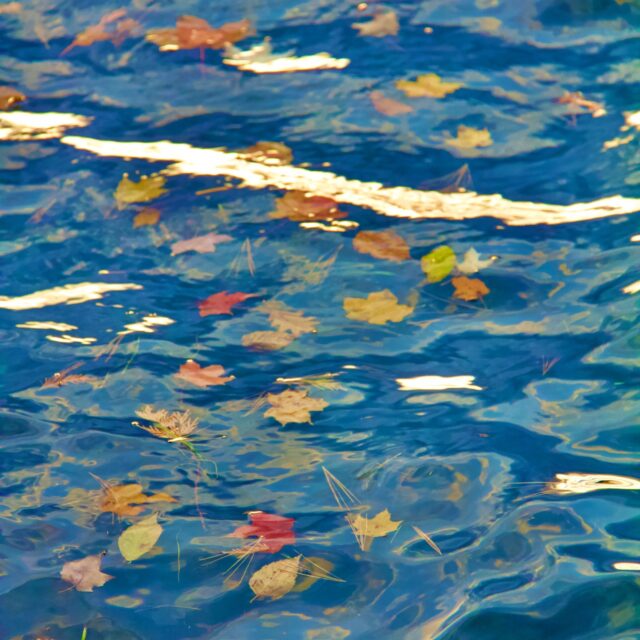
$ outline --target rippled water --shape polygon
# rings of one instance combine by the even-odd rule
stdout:
[[[629,640],[640,637],[638,415],[637,247],[640,162],[640,69],[637,60],[640,13],[637,2],[598,0],[427,0],[361,7],[340,0],[219,2],[134,0],[125,8],[141,29],[117,47],[105,41],[63,52],[77,34],[122,5],[104,1],[28,0],[0,5],[0,82],[27,95],[19,110],[0,114],[0,317],[3,342],[0,477],[0,638],[80,640],[117,639],[212,638],[341,638]],[[224,65],[219,51],[160,52],[141,32],[173,26],[181,14],[197,15],[216,25],[248,17],[258,34],[237,46],[244,51],[269,36],[275,52],[324,53],[351,61],[345,69],[262,75]],[[295,541],[272,554],[256,553],[241,585],[230,588],[232,556],[210,564],[205,558],[254,541],[227,538],[257,510],[294,518]],[[479,301],[456,301],[450,280],[427,285],[419,259],[440,245],[449,245],[460,259],[471,247],[491,262],[476,275],[491,291]],[[254,599],[247,578],[263,565],[302,553],[342,581],[298,579],[295,588],[278,600]],[[242,344],[246,333],[272,330],[261,305],[273,298],[317,320],[317,332],[301,334],[280,350],[258,351]],[[388,511],[402,526],[361,549],[326,481],[323,466],[359,498],[351,515]],[[346,219],[309,226],[271,215],[288,187],[335,199]],[[133,179],[163,170],[167,192],[147,204],[161,212],[157,224],[133,227],[143,203],[116,208],[114,194],[125,172]],[[189,445],[158,438],[132,424],[145,403],[171,411],[188,411],[201,422]],[[362,298],[387,288],[413,310],[403,321],[374,325],[346,317],[343,298]],[[163,492],[177,500],[144,505],[143,513],[119,517],[99,509],[101,481],[113,486],[139,482],[147,494]],[[268,396],[290,388],[327,402],[310,423],[280,424],[268,415]],[[357,252],[352,243],[357,231],[392,230],[407,240],[411,258],[397,263]],[[128,564],[117,549],[120,533],[155,512],[164,531],[152,550]],[[115,578],[88,594],[60,579],[63,564],[106,550],[101,568]],[[462,87],[444,98],[408,98],[393,83],[431,72]],[[232,156],[262,139],[287,144],[299,172]],[[233,381],[199,388],[175,376],[186,360],[221,365]],[[400,32],[381,38],[359,35],[352,25],[393,7]],[[219,291],[254,293],[227,315],[200,315],[198,302]],[[172,243],[214,232],[230,236],[212,252],[172,254]],[[450,187],[466,162],[477,194],[500,194],[503,199],[417,191]],[[491,145],[463,148],[450,142],[460,125],[490,132]],[[370,94],[377,91],[414,109],[392,117],[374,109]],[[32,126],[37,112],[90,117],[65,131],[50,119]],[[598,108],[562,103],[562,95],[579,91]],[[556,206],[616,196],[627,197],[574,210]],[[58,385],[53,374],[77,366],[66,375],[90,376]],[[334,374],[308,385],[293,378]],[[160,147],[114,143],[168,141]],[[5,118],[25,112],[22,128]],[[412,527],[429,534],[441,556]]]

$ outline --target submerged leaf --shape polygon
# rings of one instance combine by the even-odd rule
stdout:
[[[348,297],[344,298],[343,305],[345,311],[348,318],[355,320],[363,321],[373,324],[385,324],[388,322],[400,322],[407,316],[413,312],[414,308],[411,306],[399,304],[396,296],[390,291],[385,289],[381,291],[371,293],[367,298],[352,298]]]
[[[257,545],[252,546],[252,550],[268,553],[277,553],[286,545],[294,544],[295,540],[295,534],[293,531],[294,519],[267,513],[260,511],[253,511],[248,513],[251,524],[239,527],[228,537],[241,538],[257,537],[259,540]]]
[[[249,294],[240,292],[230,293],[224,291],[213,295],[198,303],[199,312],[202,317],[210,315],[220,315],[225,314],[232,315],[232,308],[236,305],[245,300],[252,297],[257,297],[257,294]]]
[[[122,555],[127,561],[131,562],[139,558],[149,552],[158,540],[163,530],[162,526],[157,521],[157,513],[152,515],[129,527],[121,534],[118,540],[118,546]]]
[[[345,218],[348,215],[338,209],[336,201],[328,197],[318,196],[302,191],[289,191],[283,197],[276,200],[276,207],[275,211],[271,212],[270,217],[275,219],[286,218],[293,221],[301,222],[323,220],[336,220]]]
[[[268,351],[281,349],[289,345],[295,339],[294,335],[288,332],[274,331],[257,331],[244,335],[241,342],[243,346],[255,349]]]
[[[373,538],[382,537],[386,536],[390,533],[396,531],[403,521],[393,521],[387,508],[374,517],[370,519],[360,514],[352,515],[347,516],[354,533],[361,544],[361,548],[365,551],[370,548]]]
[[[406,97],[415,98],[420,97],[443,98],[461,88],[463,84],[452,82],[442,81],[441,77],[434,73],[419,75],[415,81],[400,80],[395,83],[397,88],[405,93]]]
[[[140,181],[136,182],[129,179],[128,174],[124,174],[118,186],[114,195],[118,209],[123,209],[129,204],[149,201],[157,198],[166,193],[164,186],[166,181],[164,177],[160,175],[141,176]]]
[[[268,597],[274,600],[282,597],[291,591],[295,585],[296,579],[299,572],[300,561],[302,556],[272,562],[264,566],[253,574],[249,581],[249,586],[257,597]]]
[[[279,422],[283,426],[289,423],[311,423],[311,411],[322,411],[328,406],[327,402],[320,398],[314,398],[309,396],[307,390],[293,390],[289,389],[279,394],[268,394],[267,399],[271,407],[264,413],[264,417],[272,417]]]
[[[453,270],[456,264],[456,256],[453,250],[447,244],[434,249],[429,253],[421,258],[421,267],[423,271],[427,276],[427,280],[431,283],[439,282],[448,276]]]
[[[457,276],[452,279],[452,283],[455,289],[454,297],[462,300],[469,301],[477,300],[488,294],[490,291],[488,287],[479,279],[472,279],[465,276]]]
[[[282,303],[275,300],[269,300],[260,305],[257,310],[268,315],[270,324],[279,332],[290,332],[294,337],[298,337],[306,333],[314,333],[317,331],[316,327],[318,322],[316,318],[305,316],[302,311],[292,310]]]
[[[480,147],[487,147],[493,144],[492,138],[488,129],[477,129],[463,125],[459,125],[457,129],[457,134],[455,138],[449,134],[445,139],[447,144],[462,150],[467,149],[472,149]]]
[[[163,492],[149,495],[144,495],[142,485],[135,483],[124,485],[112,485],[104,484],[103,491],[99,503],[99,507],[102,512],[111,512],[121,517],[134,516],[139,515],[146,507],[140,506],[158,502],[178,502],[175,498]]]
[[[391,35],[397,35],[400,27],[397,15],[394,11],[390,10],[385,12],[377,13],[369,22],[352,24],[352,28],[358,30],[360,36],[383,37]]]
[[[72,584],[78,592],[92,592],[95,587],[101,587],[108,581],[115,577],[101,572],[101,563],[105,553],[99,554],[91,555],[76,561],[67,562],[63,566],[60,575],[63,580]]]
[[[235,376],[225,376],[225,371],[223,367],[219,365],[211,365],[206,367],[202,367],[196,362],[190,359],[180,366],[179,372],[175,374],[176,377],[186,381],[199,387],[205,387],[217,385],[222,385],[235,379]]]
[[[26,100],[26,96],[21,92],[14,88],[9,86],[0,86],[0,111],[6,111]]]
[[[135,215],[133,222],[133,227],[138,228],[144,226],[156,225],[160,218],[160,212],[158,209],[150,207],[145,207],[139,212]]]
[[[394,261],[403,261],[410,258],[409,247],[405,240],[393,231],[361,231],[354,237],[353,244],[355,250],[361,253],[369,254],[376,258],[384,259]]]
[[[415,111],[412,107],[404,103],[388,97],[384,95],[381,91],[374,91],[369,94],[369,97],[375,109],[384,115],[392,117],[409,113]]]

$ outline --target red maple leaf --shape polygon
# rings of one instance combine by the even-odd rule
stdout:
[[[281,550],[283,546],[295,543],[295,534],[292,529],[295,519],[267,513],[260,511],[254,511],[249,513],[250,525],[238,527],[229,537],[242,538],[255,537],[259,537],[259,544],[256,550],[268,553],[276,553]]]
[[[256,297],[256,294],[251,294],[239,292],[231,293],[225,291],[212,295],[198,303],[199,312],[202,317],[210,315],[223,314],[227,314],[232,315],[232,307],[245,300],[252,297]]]

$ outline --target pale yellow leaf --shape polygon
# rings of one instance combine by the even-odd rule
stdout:
[[[249,586],[258,598],[263,598],[267,597],[274,600],[282,597],[288,593],[294,588],[300,565],[301,556],[284,559],[267,564],[253,574],[249,581]]]
[[[396,296],[390,290],[384,290],[372,293],[366,298],[352,298],[348,297],[344,299],[343,304],[344,309],[348,318],[366,322],[373,324],[384,324],[388,322],[400,322],[407,316],[413,312],[414,308],[410,306],[399,304]]]
[[[462,84],[454,82],[449,82],[443,81],[441,77],[434,73],[429,73],[418,76],[415,81],[411,81],[401,80],[396,82],[396,88],[404,92],[407,97],[414,98],[420,97],[443,98],[461,88]]]
[[[160,175],[142,176],[138,182],[130,180],[127,174],[124,174],[118,186],[114,195],[118,209],[124,209],[128,204],[146,202],[157,198],[166,193],[164,186],[166,181],[164,177]]]
[[[122,555],[127,561],[131,562],[139,558],[149,552],[153,547],[159,538],[163,530],[161,525],[157,522],[157,513],[152,515],[129,527],[121,534],[118,540],[118,546]]]

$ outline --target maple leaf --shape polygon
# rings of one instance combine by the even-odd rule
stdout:
[[[194,432],[198,425],[198,420],[192,417],[188,411],[171,413],[163,409],[158,410],[150,405],[145,405],[136,411],[136,414],[143,419],[153,423],[150,427],[133,423],[157,437],[169,440],[170,442],[177,441],[184,441],[190,434]]]
[[[273,554],[278,552],[286,545],[294,544],[295,540],[295,533],[293,532],[294,518],[289,518],[274,514],[271,514],[260,511],[253,511],[248,513],[251,524],[240,526],[228,536],[235,538],[246,538],[255,537],[259,538],[258,545],[253,545],[252,549],[259,552],[269,553]]]
[[[454,270],[456,263],[456,256],[453,250],[448,245],[443,245],[432,250],[432,251],[421,258],[421,267],[423,271],[427,276],[427,280],[431,283],[439,282],[448,276]]]
[[[271,300],[263,303],[257,307],[257,310],[268,315],[270,324],[279,332],[289,332],[294,337],[298,337],[306,333],[314,333],[317,331],[316,327],[318,322],[316,318],[304,316],[303,312],[289,309],[281,302],[275,300]]]
[[[464,255],[462,262],[458,263],[456,267],[458,271],[467,275],[476,273],[482,269],[491,266],[497,259],[496,255],[489,258],[484,260],[480,259],[480,255],[474,248],[470,248]]]
[[[110,485],[104,482],[102,494],[99,503],[99,507],[102,512],[110,512],[122,517],[139,515],[145,509],[145,505],[157,502],[178,502],[175,498],[163,492],[150,495],[144,495],[142,485],[136,483],[124,485]]]
[[[111,575],[101,572],[101,563],[106,552],[88,556],[79,560],[68,562],[63,565],[60,575],[63,580],[72,584],[77,591],[86,592],[92,592],[95,587],[100,587],[113,578]]]
[[[157,224],[159,220],[160,216],[160,212],[158,209],[150,207],[145,207],[136,214],[133,221],[133,228],[138,228],[144,226],[149,226]]]
[[[243,346],[260,350],[277,350],[287,346],[296,338],[293,334],[288,332],[272,331],[258,331],[243,335],[241,342]]]
[[[388,97],[384,95],[381,91],[374,91],[369,94],[369,97],[375,109],[380,113],[387,116],[393,117],[410,113],[414,111],[412,107],[404,103]]]
[[[395,85],[398,89],[404,92],[407,97],[414,98],[420,97],[443,98],[462,87],[461,83],[449,82],[443,81],[440,76],[434,73],[419,75],[415,81],[398,80]]]
[[[0,111],[6,111],[26,100],[26,96],[15,88],[8,86],[0,86]]]
[[[206,367],[202,367],[191,359],[180,366],[179,372],[175,374],[176,377],[186,381],[199,387],[204,387],[225,384],[235,379],[234,375],[224,377],[225,369],[219,365],[211,365]]]
[[[373,324],[385,324],[390,321],[393,322],[400,322],[415,309],[411,306],[399,304],[396,296],[390,291],[386,289],[381,291],[371,293],[367,298],[354,298],[348,297],[344,298],[343,305],[345,311],[348,318],[355,320],[363,321]]]
[[[247,148],[239,150],[237,153],[249,160],[263,164],[273,166],[279,166],[291,164],[293,160],[293,154],[291,149],[283,143],[266,141],[259,141],[259,142]]]
[[[335,220],[347,217],[346,213],[338,210],[336,201],[330,198],[322,196],[316,196],[306,192],[300,191],[289,191],[283,197],[276,200],[276,207],[275,211],[271,212],[270,217],[275,219],[286,218],[293,221],[301,222],[321,220]]]
[[[393,521],[387,508],[372,518],[359,514],[346,516],[362,550],[366,551],[369,549],[374,538],[387,536],[390,533],[396,531],[403,521]]]
[[[295,557],[277,561],[267,564],[253,574],[249,580],[249,586],[256,595],[256,597],[268,597],[274,600],[281,598],[293,589],[299,572],[300,561],[302,556]]]
[[[489,288],[479,279],[472,279],[465,276],[458,276],[451,279],[455,289],[454,296],[456,298],[467,301],[479,300],[490,292]]]
[[[157,198],[166,193],[164,186],[166,181],[164,177],[159,175],[141,176],[140,181],[136,182],[129,179],[128,174],[124,174],[118,186],[114,195],[118,209],[122,210],[129,204],[141,202],[146,202]]]
[[[445,137],[446,143],[461,150],[492,146],[493,142],[492,138],[488,129],[477,129],[463,125],[459,125],[457,129],[457,135],[454,137],[449,134]]]
[[[397,15],[393,10],[379,13],[374,16],[371,21],[364,23],[354,23],[351,28],[358,30],[360,36],[384,37],[390,35],[394,36],[398,34],[400,25],[398,20]]]
[[[222,234],[211,233],[185,240],[177,241],[171,245],[171,255],[178,255],[190,251],[194,251],[198,253],[210,253],[215,251],[217,244],[234,240],[231,236]]]
[[[309,396],[307,390],[289,390],[276,394],[267,394],[267,399],[271,407],[264,413],[264,417],[272,417],[279,422],[283,426],[289,423],[311,423],[311,411],[322,411],[328,406],[327,402],[320,398],[314,398]]]
[[[354,237],[353,244],[355,250],[361,253],[369,254],[376,258],[384,259],[394,261],[402,261],[410,259],[409,247],[404,239],[393,231],[361,231]]]
[[[225,314],[232,315],[232,307],[249,298],[253,297],[257,297],[257,294],[249,294],[240,292],[230,293],[225,291],[214,294],[199,302],[198,305],[200,316],[204,317],[210,315],[220,315]]]

